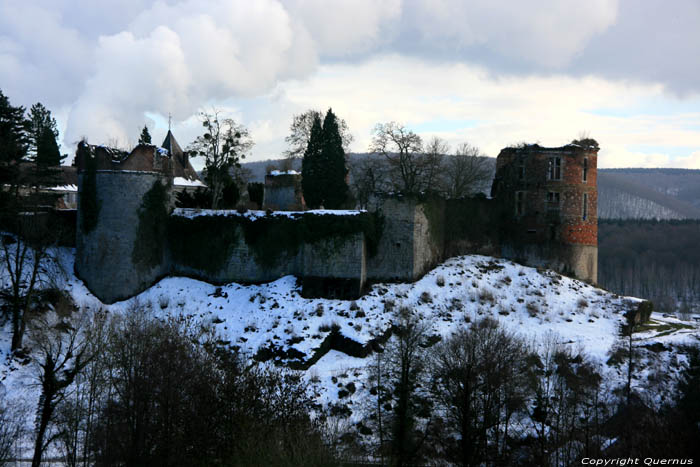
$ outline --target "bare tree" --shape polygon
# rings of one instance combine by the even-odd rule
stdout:
[[[423,152],[423,143],[421,137],[404,126],[395,122],[391,122],[384,124],[377,124],[373,131],[374,135],[369,150],[370,152],[384,156],[390,164],[392,171],[392,181],[395,189],[407,193],[419,193],[423,188],[424,178],[426,170],[425,158]]]
[[[315,116],[319,116],[320,121],[324,121],[325,113],[318,110],[310,109],[303,113],[294,115],[290,129],[290,134],[285,138],[285,142],[289,145],[289,149],[284,152],[287,159],[297,159],[302,157],[307,147],[311,133]],[[347,153],[354,138],[350,132],[347,124],[344,119],[337,119],[338,127],[342,142],[343,149]],[[292,163],[288,163],[290,169]]]
[[[55,408],[65,397],[67,388],[72,384],[76,377],[93,358],[96,354],[91,342],[100,341],[88,332],[83,332],[87,329],[81,321],[74,327],[72,323],[59,319],[54,316],[43,315],[34,319],[31,324],[31,336],[37,381],[42,390],[37,410],[35,446],[32,463],[32,467],[39,467],[45,450],[54,440],[55,436],[47,438],[47,430],[54,417]]]
[[[444,172],[446,179],[446,187],[447,195],[451,198],[460,198],[478,193],[487,188],[492,178],[492,166],[488,158],[484,156],[478,148],[467,143],[463,143],[457,150],[455,154],[446,158],[445,163],[446,170]]]
[[[432,353],[431,366],[434,385],[433,393],[448,427],[459,436],[455,446],[448,446],[446,452],[456,452],[454,460],[463,465],[498,464],[507,463],[507,442],[514,414],[525,411],[527,397],[527,381],[526,362],[530,351],[521,339],[509,332],[502,329],[495,320],[485,319],[475,323],[467,330],[460,330],[444,342]]]
[[[385,168],[381,159],[371,155],[365,156],[357,156],[350,160],[349,168],[351,175],[351,186],[360,208],[362,209],[366,208],[371,195],[376,192],[385,189]]]
[[[367,408],[371,414],[369,422],[376,430],[378,441],[377,451],[383,466],[384,462],[386,439],[386,434],[387,402],[390,407],[391,395],[387,381],[387,371],[386,364],[387,354],[384,349],[375,350],[370,364],[368,364],[368,380],[372,397]]]
[[[449,153],[449,146],[447,142],[438,137],[434,137],[426,144],[424,156],[425,172],[423,184],[423,190],[439,193],[444,192],[444,167],[445,155]]]
[[[56,230],[51,228],[41,219],[40,214],[35,207],[26,207],[27,211],[17,213],[10,221],[14,224],[11,228],[18,234],[14,236],[4,235],[0,238],[0,267],[4,268],[9,281],[9,287],[0,288],[0,297],[8,304],[12,325],[12,339],[11,350],[16,351],[21,349],[27,323],[27,314],[35,304],[36,292],[47,278],[53,260],[49,252],[49,246],[58,239]]]
[[[417,411],[421,401],[417,391],[422,384],[426,368],[424,364],[427,333],[428,329],[426,324],[419,319],[410,308],[401,307],[396,314],[393,339],[387,347],[386,374],[385,380],[393,397],[393,411],[390,418],[391,426],[392,465],[404,465],[411,461],[415,460],[420,447],[420,440],[415,439]]]
[[[0,466],[8,465],[13,452],[13,445],[24,435],[23,430],[24,415],[20,409],[16,406],[3,399],[0,399]]]
[[[199,136],[187,147],[194,155],[205,157],[205,176],[212,192],[212,208],[217,209],[222,198],[224,189],[228,182],[232,182],[229,170],[238,165],[241,159],[244,159],[247,153],[254,145],[247,129],[230,118],[220,118],[221,111],[214,109],[211,113],[201,112],[200,116],[205,133]]]

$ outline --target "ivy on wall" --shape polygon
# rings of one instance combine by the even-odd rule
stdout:
[[[136,264],[152,268],[162,264],[164,255],[168,221],[167,203],[169,198],[166,186],[157,180],[152,187],[144,196],[138,212],[139,223],[135,243],[132,252],[132,261]]]
[[[373,213],[364,213],[348,216],[320,215],[311,213],[305,213],[292,216],[269,216],[253,219],[243,216],[200,216],[192,218],[177,216],[171,216],[168,221],[168,236],[170,243],[170,249],[174,260],[188,266],[208,272],[215,273],[223,268],[241,231],[245,243],[252,251],[257,262],[264,266],[274,266],[280,257],[296,255],[304,243],[312,244],[327,239],[344,239],[353,234],[364,233],[369,256],[375,255],[383,227],[383,217]]]
[[[199,270],[214,273],[222,269],[225,264],[231,249],[238,239],[238,226],[228,221],[229,217],[219,216],[200,216],[192,218],[187,218],[179,216],[170,216],[167,223],[168,233],[169,250],[174,260],[179,263]]]
[[[85,158],[85,169],[83,173],[83,180],[80,198],[81,229],[84,234],[88,234],[96,227],[100,209],[100,204],[97,198],[96,170],[97,164],[96,158],[88,154]]]

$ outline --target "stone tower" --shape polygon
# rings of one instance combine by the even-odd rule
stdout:
[[[492,196],[500,206],[504,222],[504,229],[502,246],[504,256],[521,259],[530,264],[546,266],[562,271],[591,282],[597,282],[597,154],[599,149],[594,140],[584,140],[584,144],[571,144],[556,148],[549,148],[533,145],[503,149],[497,159],[496,175],[492,188]]]
[[[158,238],[158,233],[165,228],[166,217],[171,205],[171,192],[174,178],[197,176],[170,133],[163,144],[168,143],[168,149],[151,145],[138,145],[130,154],[101,146],[94,146],[81,142],[77,147],[76,162],[78,173],[78,198],[75,272],[92,292],[106,304],[128,298],[143,290],[168,273],[167,245],[165,236]]]

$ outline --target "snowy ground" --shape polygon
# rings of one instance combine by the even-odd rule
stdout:
[[[464,256],[448,260],[412,284],[377,284],[363,297],[355,301],[302,298],[296,278],[288,276],[267,284],[246,286],[233,283],[220,287],[184,277],[166,278],[131,300],[103,306],[71,272],[60,283],[86,313],[102,308],[114,313],[122,312],[135,303],[151,307],[156,315],[176,314],[196,317],[216,327],[223,338],[252,358],[261,347],[271,347],[298,365],[320,357],[305,373],[321,403],[328,407],[340,402],[352,411],[348,423],[358,421],[364,416],[360,407],[367,390],[365,367],[370,359],[356,358],[333,349],[321,357],[318,349],[334,327],[344,336],[362,345],[381,335],[391,327],[392,310],[407,305],[430,326],[432,334],[444,337],[471,322],[488,315],[534,343],[547,333],[555,332],[561,343],[583,349],[599,363],[608,380],[623,382],[623,370],[605,365],[611,347],[617,338],[625,311],[638,305],[640,299],[619,296],[552,272],[525,267],[506,260],[480,256]],[[639,348],[660,342],[662,350],[648,351],[634,384],[643,385],[652,378],[660,384],[675,378],[684,361],[672,351],[674,346],[683,343],[698,343],[698,324],[655,314],[651,324],[635,336]],[[0,394],[31,406],[37,405],[38,389],[31,384],[30,365],[24,366],[9,358],[10,326],[6,323],[0,335]],[[73,271],[73,250],[62,249],[57,252],[64,271]]]

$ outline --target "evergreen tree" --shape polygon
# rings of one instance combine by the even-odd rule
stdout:
[[[150,133],[146,125],[145,124],[139,138],[138,144],[152,144],[152,141]]]
[[[322,189],[323,204],[325,208],[332,209],[339,209],[346,201],[349,189],[346,180],[347,170],[342,138],[340,134],[338,122],[337,118],[330,108],[324,120],[322,132],[322,177],[319,184]]]
[[[56,120],[52,116],[50,111],[40,103],[36,103],[30,109],[28,118],[29,124],[29,159],[39,164],[46,166],[59,166],[62,158],[57,148],[55,154],[53,151],[53,146],[58,147],[55,141],[58,136],[58,132]],[[53,144],[48,141],[50,135],[55,140]],[[42,149],[48,149],[49,153],[41,153]]]
[[[323,132],[320,118],[317,114],[314,119],[307,147],[302,160],[302,188],[306,205],[313,209],[317,208],[322,205],[324,189],[323,185],[324,181],[322,176],[323,174]]]
[[[56,139],[55,133],[48,127],[44,127],[37,141],[36,151],[36,162],[37,166],[52,167],[60,166],[62,161],[67,155],[61,155],[59,149]]]
[[[25,108],[21,106],[13,107],[10,103],[8,98],[0,91],[0,163],[14,163],[22,161],[26,159],[29,144],[28,131],[28,123],[24,116]]]
[[[4,211],[9,204],[12,197],[16,198],[18,194],[19,180],[19,168],[18,163],[26,159],[29,142],[28,137],[28,123],[24,116],[25,110],[22,106],[15,107],[10,104],[9,99],[0,91],[0,185],[10,185],[10,190],[0,190],[0,211]]]

